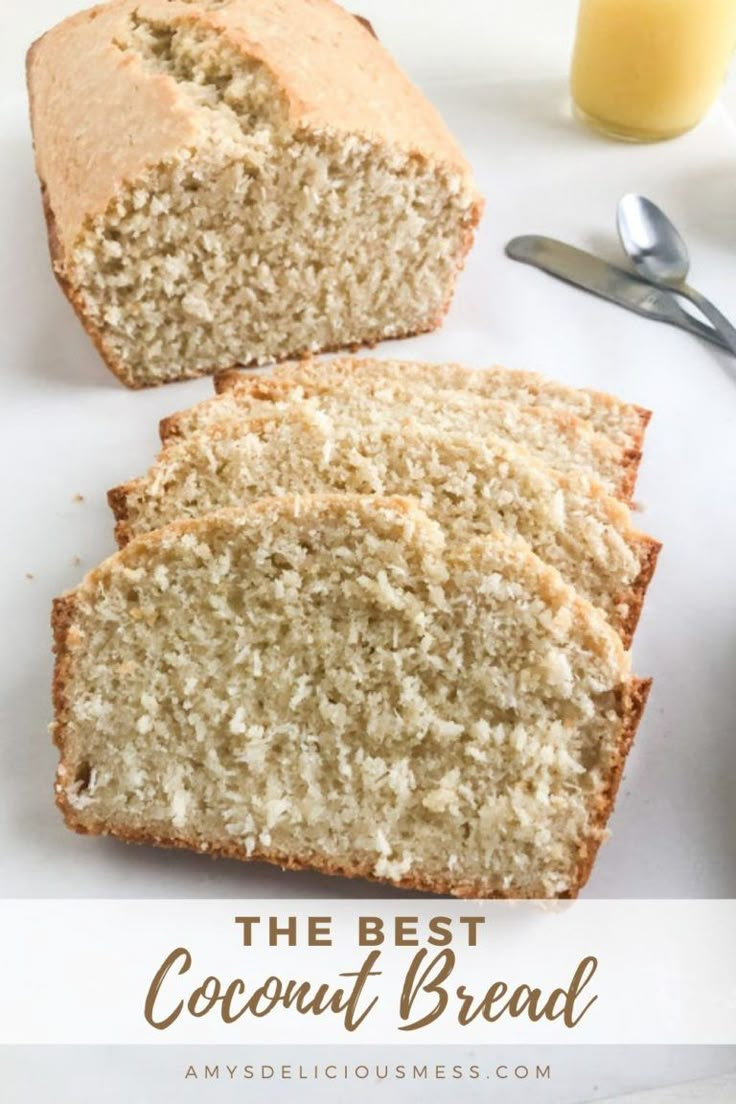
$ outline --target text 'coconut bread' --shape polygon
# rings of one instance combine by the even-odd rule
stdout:
[[[631,677],[627,653],[604,617],[518,540],[496,535],[455,544],[418,506],[404,500],[343,495],[274,499],[177,523],[135,540],[56,603],[55,739],[61,751],[56,796],[70,825],[80,831],[330,872],[384,879],[401,886],[468,896],[574,896],[589,875],[649,686]]]

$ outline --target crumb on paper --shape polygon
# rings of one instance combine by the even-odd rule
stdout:
[[[85,500],[84,496],[80,493],[75,493],[72,498],[72,501],[76,503],[83,503]]]
[[[75,555],[72,560],[72,565],[76,567],[81,565],[83,561],[79,555]]]
[[[25,578],[28,580],[33,580],[35,579],[35,575],[33,573],[27,572],[25,574]]]

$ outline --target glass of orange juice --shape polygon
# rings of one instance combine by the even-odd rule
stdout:
[[[612,136],[633,141],[652,141],[674,137],[696,126],[715,99],[723,81],[736,41],[736,0],[581,0],[572,66],[571,87],[576,113],[596,128]]]

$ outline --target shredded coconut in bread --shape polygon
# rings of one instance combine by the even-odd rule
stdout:
[[[288,363],[275,368],[269,377],[273,379],[287,379],[294,384],[309,388],[330,387],[335,381],[357,383],[363,378],[405,385],[428,384],[440,390],[455,390],[529,406],[543,406],[574,415],[627,450],[641,450],[645,431],[651,415],[647,409],[623,401],[610,394],[564,385],[536,373],[495,366],[488,368],[469,368],[453,363],[427,363],[366,357],[337,357],[327,360],[309,360]],[[237,389],[244,376],[236,372],[222,372],[216,380],[219,390]]]
[[[633,489],[639,457],[573,415],[563,411],[484,397],[470,391],[443,389],[429,382],[403,383],[398,379],[385,379],[362,375],[312,386],[287,378],[258,377],[241,375],[230,381],[221,394],[165,419],[160,427],[164,442],[234,420],[245,426],[250,420],[279,419],[299,409],[315,419],[323,415],[342,425],[402,426],[409,423],[451,432],[503,437],[527,450],[537,459],[560,472],[577,472],[599,481],[611,494],[627,499]]]
[[[647,689],[630,677],[628,656],[604,617],[518,541],[499,536],[454,543],[419,508],[406,500],[343,496],[276,499],[175,524],[132,542],[56,603],[55,738],[61,750],[57,795],[70,825],[77,830],[392,881],[400,885],[468,896],[573,896],[585,881],[602,835]]]
[[[384,495],[412,495],[455,541],[498,531],[522,535],[541,558],[558,568],[565,579],[607,614],[628,645],[659,550],[656,543],[633,529],[628,509],[581,475],[560,476],[540,465],[522,450],[501,439],[442,432],[421,426],[360,427],[298,410],[279,420],[246,423],[226,422],[169,444],[147,476],[110,492],[110,502],[118,518],[117,535],[120,543],[180,518],[195,517],[225,506],[244,505],[271,495],[339,492]]]

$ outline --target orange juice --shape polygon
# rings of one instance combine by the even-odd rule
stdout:
[[[675,137],[696,125],[716,98],[736,42],[736,0],[581,0],[576,43],[572,66],[572,96],[578,112],[600,130],[622,138],[645,141]]]

